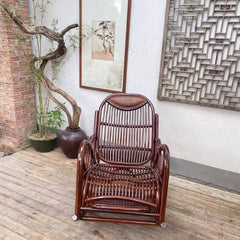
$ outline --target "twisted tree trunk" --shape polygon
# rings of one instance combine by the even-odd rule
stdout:
[[[44,71],[49,61],[58,59],[59,58],[66,54],[67,50],[64,39],[64,35],[70,30],[78,27],[78,24],[73,24],[68,26],[63,30],[61,32],[57,32],[50,29],[45,26],[31,26],[23,21],[21,17],[17,14],[16,10],[9,7],[4,3],[0,2],[0,6],[8,15],[23,32],[30,35],[42,35],[53,41],[57,42],[58,46],[56,50],[45,55],[40,57],[34,57],[31,64],[33,71],[41,71],[41,79],[46,90],[47,94],[51,99],[53,101],[64,111],[67,116],[69,126],[72,130],[79,127],[79,121],[81,113],[81,108],[78,106],[76,101],[66,92],[60,88],[54,85],[52,81],[47,77]],[[52,92],[58,93],[63,97],[71,104],[73,112],[72,116],[67,108],[59,101],[53,96]],[[41,62],[39,69],[35,68],[35,63],[39,61]]]

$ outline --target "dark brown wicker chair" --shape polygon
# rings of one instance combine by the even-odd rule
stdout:
[[[152,104],[145,96],[134,94],[113,94],[106,98],[102,103],[99,110],[95,114],[95,119],[94,134],[89,141],[86,140],[82,142],[79,148],[77,167],[76,198],[74,219],[128,223],[155,225],[159,224],[162,228],[166,228],[165,217],[169,172],[169,150],[167,145],[162,144],[158,138],[158,116],[155,112]],[[86,215],[91,212],[105,212],[131,214],[143,216],[148,216],[149,219],[145,220],[129,219],[88,216]]]

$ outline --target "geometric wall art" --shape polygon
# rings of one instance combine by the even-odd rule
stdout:
[[[240,0],[234,0],[167,0],[167,7],[165,21],[164,39],[163,42],[158,95],[158,100],[163,100],[179,102],[202,105],[234,110],[240,110]]]

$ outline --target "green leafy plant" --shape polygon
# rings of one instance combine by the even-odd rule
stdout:
[[[47,96],[44,103],[43,93],[42,78],[42,72],[40,67],[42,62],[42,50],[43,40],[42,35],[37,34],[32,37],[34,49],[33,50],[35,54],[31,56],[28,59],[32,65],[33,73],[33,78],[36,84],[37,98],[38,100],[37,105],[36,118],[35,118],[37,126],[37,135],[40,139],[44,137],[44,135],[46,139],[50,134],[49,129],[52,133],[56,132],[56,127],[61,128],[64,122],[63,117],[60,111],[60,107],[56,107],[55,110],[49,111],[49,96]],[[38,24],[43,25],[43,20],[47,11],[47,8],[52,2],[48,0],[32,0],[33,14],[31,21],[31,26],[35,26]],[[52,26],[53,30],[57,30],[56,26],[59,21],[54,19]],[[54,121],[58,121],[58,124],[54,125]],[[33,58],[37,58],[36,62]],[[53,74],[56,73],[52,70]]]
[[[63,120],[62,115],[61,109],[60,108],[56,106],[53,110],[46,112],[46,128],[51,130],[51,131],[56,133],[56,130],[62,128],[60,127],[64,124],[65,120]]]

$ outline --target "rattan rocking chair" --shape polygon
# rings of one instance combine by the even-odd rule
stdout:
[[[165,217],[169,172],[169,150],[167,145],[162,144],[158,138],[158,116],[155,112],[152,104],[145,96],[134,94],[113,94],[106,98],[102,103],[99,110],[95,112],[95,119],[94,134],[89,141],[85,140],[80,144],[77,165],[76,195],[75,206],[75,214],[72,220],[88,220],[155,225],[159,225],[163,228],[166,228]],[[139,215],[138,220],[125,218],[88,216],[90,212],[117,213]],[[143,220],[140,216],[146,216],[151,219]]]

